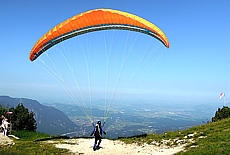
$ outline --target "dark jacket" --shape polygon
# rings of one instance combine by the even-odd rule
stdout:
[[[91,136],[94,135],[96,137],[102,137],[102,133],[106,134],[106,133],[103,128],[103,127],[97,124],[96,124],[91,134]]]

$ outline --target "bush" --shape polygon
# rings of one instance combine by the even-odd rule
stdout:
[[[220,109],[219,107],[218,109],[215,114],[216,115],[212,118],[212,122],[216,122],[223,119],[228,118],[230,117],[230,108],[226,106],[222,106],[224,107]]]

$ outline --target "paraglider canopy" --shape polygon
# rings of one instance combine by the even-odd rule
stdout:
[[[138,16],[129,13],[116,10],[108,9],[97,9],[91,10],[74,16],[59,24],[50,30],[38,40],[32,49],[29,57],[32,62],[37,58],[44,52],[48,49],[57,44],[67,39],[71,38],[75,36],[94,31],[104,30],[111,29],[121,29],[140,32],[154,37],[163,43],[167,47],[169,48],[169,43],[167,38],[165,34],[156,26],[152,23]]]

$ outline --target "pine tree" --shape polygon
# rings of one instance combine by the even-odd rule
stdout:
[[[22,103],[19,103],[17,107],[14,109],[15,108],[10,108],[10,111],[14,112],[13,113],[11,117],[12,128],[13,130],[17,130],[17,131],[21,130],[36,131],[37,126],[36,123],[36,119],[35,121],[33,112],[29,112],[28,108],[25,108]]]

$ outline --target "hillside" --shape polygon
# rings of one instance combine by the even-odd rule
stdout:
[[[185,145],[185,150],[177,154],[192,154],[190,155],[199,154],[219,154],[223,155],[225,154],[229,154],[230,150],[230,118],[219,121],[193,127],[186,130],[170,132],[165,132],[164,134],[158,135],[148,135],[147,137],[124,139],[121,140],[127,143],[137,143],[141,144],[146,143],[150,144],[157,145],[165,143],[167,146],[174,147],[180,145]]]
[[[37,124],[37,131],[40,132],[47,133],[53,135],[63,134],[64,133],[76,131],[79,127],[74,123],[61,111],[51,106],[45,106],[39,103],[38,101],[24,98],[12,98],[8,96],[0,96],[0,104],[4,107],[16,107],[19,103],[23,103],[24,106],[34,113],[36,122]]]
[[[30,154],[86,154],[153,154],[159,154],[163,155],[168,154],[176,154],[180,155],[185,154],[201,154],[205,155],[210,154],[218,154],[225,155],[229,154],[230,150],[230,145],[229,141],[230,137],[230,118],[221,121],[202,125],[193,127],[186,130],[177,131],[171,132],[165,132],[164,134],[156,135],[148,135],[145,137],[138,137],[128,138],[116,140],[112,140],[104,139],[101,144],[102,148],[94,152],[92,149],[92,147],[94,140],[93,138],[87,139],[66,139],[54,138],[47,141],[47,134],[40,138],[37,135],[27,136],[31,134],[19,134],[20,140],[14,140],[15,144],[8,147],[0,147],[0,154],[3,154],[7,152],[7,154],[25,154],[30,151]]]

